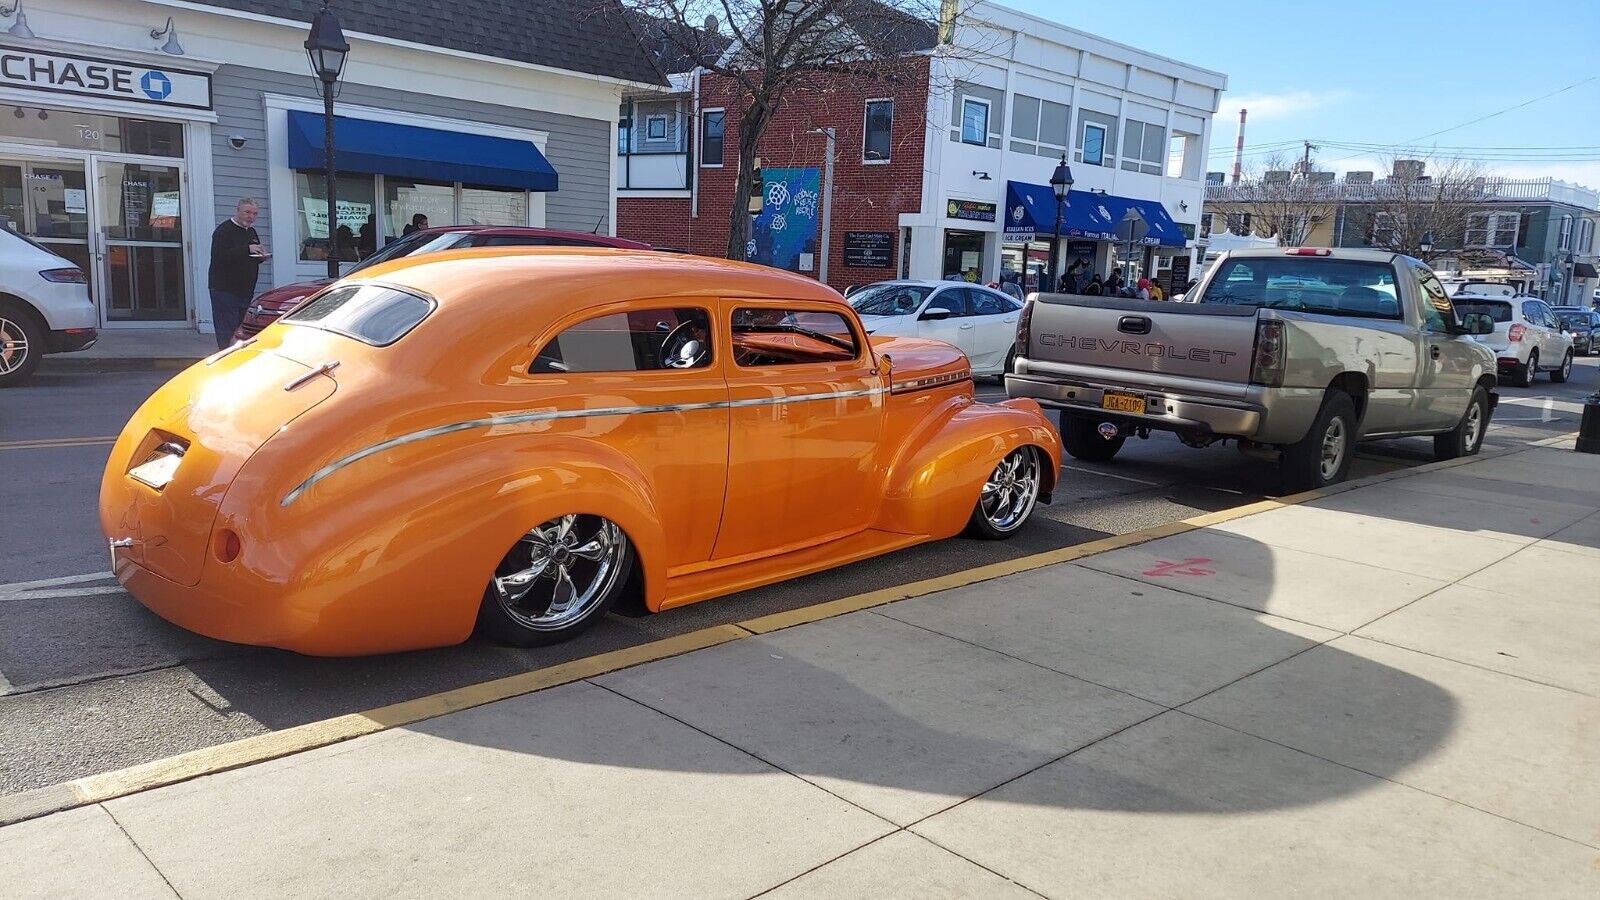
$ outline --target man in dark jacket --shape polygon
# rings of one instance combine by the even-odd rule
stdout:
[[[229,346],[253,295],[261,261],[269,256],[262,245],[254,225],[259,211],[257,203],[250,197],[238,201],[234,215],[220,223],[213,232],[208,280],[216,339],[219,349]]]

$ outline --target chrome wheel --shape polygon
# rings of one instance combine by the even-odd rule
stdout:
[[[1038,496],[1041,480],[1041,471],[1038,453],[1031,445],[1014,450],[998,464],[984,485],[979,500],[979,511],[990,527],[999,532],[1009,532],[1021,526],[1029,516]]]
[[[497,603],[515,623],[533,631],[559,631],[585,619],[610,596],[623,572],[628,546],[626,535],[614,522],[598,516],[571,514],[550,520],[528,532],[503,559],[490,585]]]
[[[1341,471],[1349,442],[1344,418],[1334,417],[1329,422],[1322,439],[1319,467],[1323,482],[1329,482]]]
[[[1470,454],[1477,448],[1483,436],[1484,417],[1483,412],[1483,405],[1474,398],[1469,407],[1463,429],[1463,442],[1465,450]]]
[[[1569,351],[1564,357],[1560,372],[1561,378],[1563,381],[1570,377],[1573,361],[1573,353]]]
[[[7,375],[19,370],[27,362],[31,349],[27,333],[20,323],[4,316],[0,316],[0,376]]]

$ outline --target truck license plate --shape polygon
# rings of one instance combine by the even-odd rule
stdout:
[[[1103,395],[1101,405],[1103,409],[1136,414],[1144,414],[1146,410],[1146,399],[1138,395],[1107,391]]]

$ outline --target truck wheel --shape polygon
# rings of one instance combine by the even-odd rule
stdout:
[[[1474,388],[1469,406],[1458,425],[1452,431],[1434,436],[1434,455],[1439,461],[1478,454],[1483,442],[1490,417],[1488,394],[1482,386]]]
[[[1572,367],[1574,355],[1570,349],[1563,358],[1562,365],[1551,373],[1550,378],[1553,383],[1564,383],[1569,379]]]
[[[1334,391],[1326,397],[1313,425],[1304,438],[1283,450],[1280,459],[1280,473],[1284,491],[1291,492],[1313,489],[1343,481],[1347,475],[1356,435],[1356,413],[1353,398],[1341,391]]]
[[[1119,433],[1108,439],[1100,434],[1098,428],[1103,420],[1062,412],[1062,437],[1064,449],[1074,458],[1087,461],[1103,462],[1112,459],[1125,443],[1126,435]]]

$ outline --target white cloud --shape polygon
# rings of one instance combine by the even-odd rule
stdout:
[[[1247,109],[1251,121],[1289,117],[1346,101],[1352,97],[1351,92],[1340,89],[1323,91],[1293,91],[1273,94],[1239,95],[1224,95],[1219,115],[1234,114],[1241,108]]]

